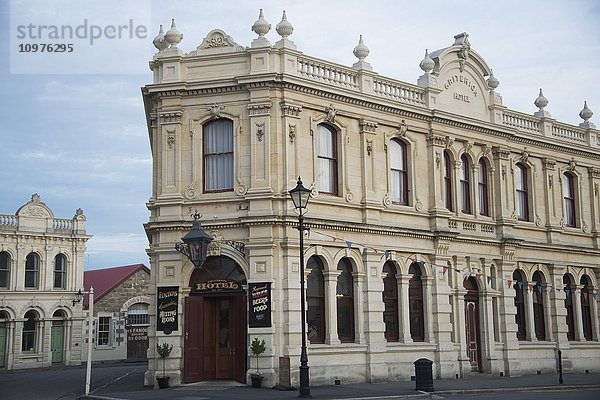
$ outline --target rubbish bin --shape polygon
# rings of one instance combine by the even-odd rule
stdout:
[[[421,358],[414,362],[415,368],[415,376],[416,390],[430,392],[434,391],[433,382],[432,366],[433,362],[430,360],[425,358]]]

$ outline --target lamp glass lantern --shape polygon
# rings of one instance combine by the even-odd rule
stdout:
[[[196,268],[200,268],[206,259],[207,257],[207,251],[209,243],[214,239],[202,229],[199,219],[199,217],[194,216],[194,219],[191,231],[184,236],[182,240],[188,247],[190,261],[193,263]]]
[[[300,176],[297,182],[297,186],[293,189],[289,191],[291,197],[295,208],[301,210],[306,209],[307,205],[310,195],[311,191],[303,186]]]

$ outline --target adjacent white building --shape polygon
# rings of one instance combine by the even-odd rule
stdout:
[[[34,194],[29,202],[20,207],[14,215],[0,214],[0,368],[13,369],[44,367],[54,364],[77,365],[81,363],[82,348],[85,349],[85,341],[81,336],[83,317],[81,304],[73,304],[77,291],[83,288],[83,276],[85,244],[90,237],[85,230],[85,216],[79,208],[72,219],[55,218],[51,210],[42,202],[38,194]]]

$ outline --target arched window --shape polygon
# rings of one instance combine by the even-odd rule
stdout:
[[[453,211],[452,190],[452,175],[451,160],[448,151],[444,151],[444,171],[443,169],[444,175],[444,193],[445,205],[448,210]]]
[[[525,221],[529,221],[529,191],[528,186],[527,171],[526,167],[519,163],[520,164],[516,164],[514,171],[515,171],[516,201],[517,215],[519,220]]]
[[[354,316],[353,293],[353,285],[352,268],[348,260],[343,259],[338,263],[337,270],[342,272],[337,279],[336,291],[337,305],[337,321],[338,337],[341,342],[353,342],[355,334],[354,331]]]
[[[388,342],[399,341],[398,303],[398,296],[396,274],[396,268],[392,262],[389,261],[384,264],[383,271],[383,277],[384,289],[382,294],[384,305],[384,309],[383,318],[385,326],[385,337]]]
[[[543,296],[544,296],[544,292],[542,276],[540,272],[536,271],[533,275],[533,282],[535,282],[532,295],[533,299],[533,307],[534,325],[536,338],[539,340],[545,340],[546,337],[545,332],[544,307]]]
[[[569,173],[564,173],[562,177],[563,192],[564,204],[565,222],[566,226],[571,227],[576,227],[575,206],[575,199],[574,180],[573,176]]]
[[[478,190],[479,198],[479,205],[480,215],[489,216],[489,210],[488,199],[489,201],[488,192],[488,178],[487,167],[485,162],[482,158],[479,162]]]
[[[568,274],[564,274],[563,278],[565,297],[565,307],[567,312],[566,319],[566,323],[568,328],[567,337],[568,340],[574,340],[575,336],[574,334],[575,330],[574,320],[573,297],[573,290],[574,286],[571,278]]]
[[[318,172],[319,192],[334,195],[338,195],[337,160],[337,147],[336,132],[330,127],[320,123],[317,127],[317,146],[318,168]]]
[[[56,310],[53,314],[53,316],[51,316],[55,319],[52,321],[52,326],[64,326],[66,317],[66,314],[64,310]]]
[[[35,253],[29,253],[26,258],[25,269],[25,289],[38,289],[39,281],[39,275],[40,261],[39,256]]]
[[[471,214],[470,191],[470,183],[469,162],[466,155],[461,156],[460,175],[461,201],[461,211],[464,213]]]
[[[306,268],[310,272],[307,277],[307,293],[306,295],[308,307],[307,314],[308,334],[308,338],[311,343],[324,343],[325,335],[325,308],[324,287],[323,268],[319,259],[313,256],[308,260]]]
[[[424,324],[423,301],[423,293],[422,288],[421,273],[419,265],[414,263],[409,267],[409,272],[412,276],[409,282],[409,309],[410,331],[413,341],[424,341]]]
[[[23,323],[22,340],[22,352],[31,353],[36,352],[37,327],[38,315],[34,310],[30,310],[25,313],[24,317],[26,321]]]
[[[592,328],[591,317],[590,298],[591,286],[589,276],[583,275],[580,282],[582,286],[581,293],[581,310],[583,326],[583,335],[586,340],[592,340]]]
[[[406,146],[403,142],[396,140],[391,140],[390,145],[391,182],[391,194],[393,203],[404,205],[408,205],[408,187],[407,164],[407,155]]]
[[[229,191],[233,190],[233,168],[234,162],[233,155],[233,122],[228,119],[221,118],[210,122],[204,125],[203,130],[204,154],[204,192],[216,192]]]
[[[56,254],[54,262],[54,289],[66,289],[66,280],[67,260],[65,254]]]
[[[0,289],[9,289],[10,283],[10,267],[11,261],[10,254],[3,250],[0,254]]]
[[[525,340],[526,336],[525,309],[523,289],[523,276],[519,270],[515,270],[513,274],[513,279],[514,283],[513,286],[515,290],[514,304],[516,308],[515,322],[517,325],[517,340]]]

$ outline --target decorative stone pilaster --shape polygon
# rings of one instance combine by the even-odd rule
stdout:
[[[378,126],[377,122],[360,119],[361,151],[362,175],[361,173],[362,182],[361,186],[362,196],[361,203],[374,206],[378,204],[376,185],[376,168],[377,158],[376,154],[380,154],[377,150],[378,146],[377,139],[377,130]]]
[[[516,309],[514,305],[514,300],[515,292],[511,284],[510,286],[506,283],[512,280],[512,276],[513,272],[516,268],[516,264],[507,253],[515,250],[505,246],[503,250],[505,255],[503,259],[493,260],[498,268],[498,275],[503,283],[500,289],[499,305],[500,327],[500,332],[501,340],[504,344],[503,350],[504,370],[505,375],[510,376],[521,376],[521,366],[519,350],[519,343],[516,336],[517,326],[515,321]]]

